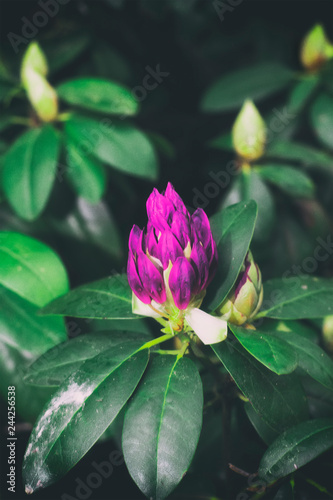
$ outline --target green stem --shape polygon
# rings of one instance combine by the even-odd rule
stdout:
[[[178,353],[177,359],[178,359],[184,356],[185,353],[188,347],[189,343],[189,341],[185,341],[187,342],[184,342],[181,348]]]
[[[65,113],[61,113],[57,116],[57,120],[60,121],[68,121],[71,117],[72,113],[68,112],[63,112]]]
[[[32,123],[30,118],[21,117],[15,116],[13,116],[10,118],[10,122],[14,124],[20,125],[31,126]]]
[[[146,343],[140,347],[139,351],[143,350],[144,349],[149,349],[154,346],[169,340],[174,337],[174,336],[170,334],[167,334],[152,340]]]
[[[159,349],[161,350],[156,350],[153,352],[162,355],[178,355],[180,351],[181,350],[167,350]]]

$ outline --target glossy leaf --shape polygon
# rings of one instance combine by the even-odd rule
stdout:
[[[252,425],[258,434],[264,442],[268,445],[274,441],[279,434],[279,433],[273,430],[268,424],[264,422],[256,411],[250,403],[245,403],[244,409]]]
[[[272,443],[262,458],[259,469],[259,475],[267,481],[271,482],[288,475],[313,460],[333,446],[333,419],[315,419],[300,424],[287,430]]]
[[[281,141],[275,141],[267,148],[266,155],[269,157],[287,160],[290,161],[292,160],[300,163],[305,166],[312,167],[315,169],[321,169],[333,173],[333,158],[324,152],[322,151],[297,142]]]
[[[299,354],[298,355],[298,365],[310,376],[326,387],[333,389],[333,362],[329,356],[317,345],[310,340],[301,335],[294,332],[275,331],[269,333],[275,337],[275,338],[285,342],[289,345],[289,349]],[[264,331],[262,335],[266,335]]]
[[[60,98],[69,104],[78,106],[83,108],[108,114],[129,115],[133,115],[137,113],[138,109],[138,102],[133,96],[130,90],[121,85],[105,79],[95,78],[79,78],[63,83],[57,87],[57,92]]]
[[[122,339],[123,344],[139,340],[142,344],[150,337],[145,334],[125,331],[100,331],[89,334],[85,334],[60,344],[49,350],[33,363],[28,368],[25,378],[25,382],[32,385],[39,386],[58,387],[86,361],[111,348],[117,342]]]
[[[221,303],[230,291],[236,280],[243,263],[252,238],[256,220],[257,212],[256,202],[250,201],[248,202],[242,202],[227,208],[213,216],[210,220],[212,230],[214,238],[218,246],[219,262],[218,270],[216,276],[207,291],[207,307],[211,310],[215,310]]]
[[[40,307],[42,307],[50,301],[68,291],[68,280],[66,271],[59,257],[48,247],[37,240],[22,234],[11,232],[0,232],[0,284],[11,290],[27,300]]]
[[[121,335],[115,341],[113,346],[93,358],[88,360],[68,379],[64,383],[49,402],[40,416],[30,437],[24,459],[23,468],[23,475],[27,493],[31,493],[39,488],[48,486],[68,472],[87,452],[108,427],[120,411],[133,392],[145,369],[148,361],[148,354],[147,350],[136,352],[140,346],[140,342],[125,342]]]
[[[315,186],[312,180],[303,172],[293,167],[279,164],[271,164],[258,166],[256,171],[262,179],[267,181],[275,185],[288,194],[296,197],[313,198],[315,191]]]
[[[56,227],[64,234],[85,243],[90,243],[97,246],[114,257],[119,258],[122,254],[122,248],[118,228],[113,215],[105,202],[101,201],[97,203],[91,203],[83,198],[77,198],[74,210],[62,221],[55,221]]]
[[[103,195],[106,188],[106,173],[104,168],[98,160],[92,158],[86,154],[84,150],[80,150],[76,144],[72,141],[68,140],[66,145],[67,157],[67,164],[66,175],[69,181],[79,196],[81,196],[89,202],[96,203],[100,200]]]
[[[78,34],[68,35],[64,37],[53,37],[49,44],[46,39],[43,44],[43,49],[46,55],[50,71],[51,74],[61,69],[67,65],[80,55],[85,50],[91,40],[87,34],[82,32]]]
[[[60,342],[65,341],[67,337],[63,319],[54,317],[41,317],[37,315],[38,308],[9,290],[0,286],[1,315],[0,316],[0,341],[20,351],[26,351],[34,355],[40,355]]]
[[[333,148],[333,97],[325,94],[321,94],[314,102],[311,109],[311,119],[312,125],[317,136],[324,146],[326,146],[332,150]]]
[[[290,373],[296,369],[298,360],[297,351],[290,348],[289,344],[284,340],[283,336],[280,337],[276,337],[268,332],[257,331],[240,327],[235,325],[230,324],[229,327],[243,347],[253,356],[270,370],[278,374],[278,375]]]
[[[193,362],[187,358],[178,358],[167,356],[158,356],[153,359],[143,380],[134,396],[125,416],[123,432],[123,447],[124,457],[130,474],[143,493],[150,498],[161,500],[167,497],[180,481],[188,469],[196,448],[201,430],[203,405],[202,384],[199,374]]]
[[[293,73],[288,69],[276,63],[264,62],[256,65],[230,73],[222,77],[209,88],[204,97],[201,104],[201,109],[205,111],[215,112],[231,110],[240,107],[245,99],[252,99],[256,102],[286,87],[293,77]]]
[[[264,289],[263,310],[256,317],[267,317],[279,319],[293,319],[316,318],[324,317],[333,313],[333,280],[314,277],[303,275],[305,276],[287,276],[282,279],[276,279],[270,280],[264,283]],[[325,253],[325,246],[323,250]]]
[[[43,210],[47,202],[55,179],[60,143],[58,133],[49,125],[42,128],[31,129],[20,136],[7,153],[4,159],[4,163],[2,175],[3,188],[9,202],[16,213],[24,219],[31,220],[35,219]]]
[[[275,431],[279,433],[283,430],[303,420],[307,415],[306,399],[301,386],[296,376],[292,375],[282,375],[278,376],[266,368],[256,360],[237,342],[231,342],[227,340],[211,347],[230,374],[239,388],[248,399],[261,418]]]
[[[122,275],[116,275],[84,285],[73,290],[52,302],[42,309],[42,314],[48,314],[68,316],[84,318],[109,319],[138,319],[141,317],[132,313],[132,291],[129,286],[126,273]]]
[[[85,118],[78,116],[74,116],[66,122],[66,132],[68,136],[78,144],[85,148],[85,150],[107,164],[125,173],[149,179],[156,179],[158,172],[158,166],[155,152],[150,142],[145,134],[137,129],[132,124],[121,122],[107,122],[103,120],[99,122],[92,119]]]

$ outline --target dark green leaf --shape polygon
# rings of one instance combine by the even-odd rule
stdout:
[[[298,360],[297,351],[290,348],[289,344],[285,341],[283,336],[279,337],[276,337],[267,332],[251,330],[230,324],[229,327],[232,331],[238,340],[247,351],[270,370],[280,375],[290,373],[296,369]]]
[[[42,243],[34,239],[22,234],[11,232],[0,232],[0,283],[37,306],[41,307],[60,295],[62,295],[68,291],[68,280],[65,268],[57,255],[48,247]]]
[[[282,279],[276,279],[270,280],[264,283],[264,289],[263,310],[258,315],[258,317],[267,317],[279,319],[293,319],[316,318],[324,317],[333,313],[333,280],[314,277],[303,275],[305,276],[287,276]]]
[[[80,33],[62,37],[59,36],[54,38],[51,43],[44,42],[43,49],[45,52],[50,70],[51,73],[58,71],[71,62],[80,55],[89,44],[90,40],[86,33]]]
[[[256,203],[252,201],[247,202],[242,202],[227,208],[213,216],[210,220],[212,230],[214,238],[218,246],[218,253],[220,257],[217,274],[210,288],[208,288],[207,299],[208,308],[213,311],[219,306],[233,286],[236,280],[243,263],[251,241],[255,225],[257,213]],[[219,284],[218,288],[214,291],[214,284]]]
[[[78,195],[84,197],[88,202],[97,203],[101,198],[104,193],[106,186],[106,173],[104,168],[99,161],[86,154],[84,150],[81,150],[76,143],[69,139],[66,144],[67,158],[67,165],[66,174],[71,184],[76,191]]]
[[[234,150],[231,133],[227,133],[217,137],[212,140],[208,143],[211,147],[228,151],[232,151]]]
[[[242,173],[241,179],[242,199],[245,200],[253,200],[257,203],[258,213],[254,234],[254,239],[262,243],[268,240],[274,226],[275,216],[275,206],[273,197],[271,192],[265,183],[253,169]]]
[[[333,173],[333,158],[324,152],[300,143],[284,141],[278,141],[273,143],[267,148],[266,155],[269,157],[277,158],[287,160],[292,160],[300,163],[305,166],[313,167],[316,169],[321,169]]]
[[[122,275],[116,275],[91,283],[82,286],[71,291],[67,294],[55,300],[42,309],[42,314],[51,314],[84,318],[109,319],[138,319],[141,317],[132,313],[132,291],[129,286],[126,273]]]
[[[203,404],[202,385],[199,374],[193,362],[187,358],[176,358],[168,356],[154,358],[126,413],[123,431],[123,450],[126,463],[130,473],[136,483],[146,496],[159,500],[166,498],[181,480],[188,469],[197,445],[201,429]]]
[[[333,419],[317,419],[304,422],[287,430],[275,440],[265,453],[260,463],[259,474],[262,478],[270,482],[274,481],[291,473],[308,463],[333,446]]]
[[[288,69],[276,63],[265,62],[243,69],[228,74],[222,77],[209,88],[204,97],[201,104],[201,109],[205,111],[214,112],[224,111],[234,109],[241,106],[246,98],[258,101],[286,87],[293,77],[293,73]]]
[[[59,389],[44,409],[38,420],[30,437],[23,464],[23,475],[27,493],[31,493],[39,488],[48,486],[68,472],[87,452],[110,425],[133,392],[145,369],[148,361],[148,350],[137,352],[142,343],[133,341],[125,344],[122,336],[118,336],[111,348],[86,361]]]
[[[277,375],[270,371],[257,361],[236,341],[232,343],[227,340],[211,347],[230,374],[239,388],[248,399],[261,418],[275,431],[279,433],[283,430],[305,419],[307,414],[306,398],[296,375]]]
[[[274,441],[279,434],[279,433],[273,430],[269,425],[264,422],[256,411],[250,403],[245,403],[244,407],[247,415],[251,423],[262,440],[268,445]]]
[[[290,94],[287,108],[289,113],[300,113],[305,106],[306,106],[310,99],[314,94],[319,84],[320,80],[319,76],[316,74],[314,75],[308,75],[303,79],[295,85]]]
[[[58,345],[48,351],[33,363],[29,366],[25,379],[26,383],[37,386],[41,386],[58,387],[87,360],[96,356],[100,353],[114,346],[115,342],[119,342],[119,338],[122,338],[123,345],[127,343],[140,340],[142,344],[150,337],[146,335],[134,332],[122,331],[100,331],[89,334],[85,334]]]
[[[275,185],[288,194],[296,197],[313,198],[315,189],[314,183],[312,181],[305,173],[293,167],[279,164],[270,164],[268,165],[261,165],[255,169],[261,178]]]
[[[289,349],[298,354],[298,365],[309,375],[320,383],[329,388],[333,389],[333,362],[327,354],[318,346],[306,338],[302,335],[292,332],[276,331],[272,331],[269,333],[277,339],[284,341],[289,345]],[[264,330],[262,335],[265,335]]]
[[[76,207],[63,221],[54,221],[56,227],[64,234],[86,243],[90,243],[97,246],[109,254],[117,258],[121,256],[122,248],[118,229],[115,220],[106,203],[102,201],[98,203],[93,204],[82,198],[78,198],[76,202]]]
[[[107,120],[96,121],[92,119],[76,116],[74,116],[66,122],[66,129],[67,135],[79,145],[80,149],[84,147],[87,153],[90,153],[109,165],[116,168],[125,173],[150,179],[156,179],[158,172],[158,166],[155,152],[151,144],[146,135],[129,123]]]
[[[34,355],[39,355],[67,338],[63,320],[61,318],[51,317],[44,318],[37,315],[38,308],[9,290],[0,286],[1,301],[0,328],[0,341],[21,351],[27,351]]]
[[[135,115],[138,110],[138,103],[132,94],[130,90],[120,85],[106,79],[90,78],[80,78],[68,81],[57,87],[57,92],[60,98],[69,104],[76,105],[83,108],[109,114],[128,115]]]
[[[317,136],[323,145],[333,149],[333,97],[325,94],[321,94],[314,102],[311,109],[311,119],[312,125]]]
[[[38,128],[27,131],[13,144],[5,156],[2,177],[4,191],[12,207],[19,216],[28,220],[33,220],[41,213],[47,202],[55,179],[60,143],[58,134],[51,126],[47,125],[42,128]]]

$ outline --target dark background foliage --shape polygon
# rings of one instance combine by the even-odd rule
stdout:
[[[128,234],[133,223],[143,226],[146,218],[144,202],[154,186],[163,189],[169,179],[191,208],[195,205],[197,193],[211,180],[209,172],[219,172],[234,155],[209,148],[207,142],[221,133],[230,131],[236,112],[210,115],[199,110],[199,104],[206,89],[219,77],[231,71],[263,60],[280,61],[295,71],[300,71],[299,48],[302,37],[317,22],[322,23],[331,39],[333,35],[333,3],[327,0],[299,1],[262,1],[244,0],[220,20],[212,0],[70,0],[66,5],[60,6],[58,14],[39,30],[37,38],[46,53],[53,54],[49,61],[51,66],[82,42],[76,56],[51,74],[53,83],[80,76],[106,77],[124,84],[133,89],[141,85],[149,67],[154,69],[157,65],[168,74],[156,89],[148,91],[135,122],[145,131],[159,134],[164,138],[159,156],[160,172],[158,182],[154,183],[123,175],[114,170],[110,172],[105,200],[113,215],[120,234],[121,248],[116,255],[108,250],[107,235],[99,231],[99,246],[86,239],[76,239],[58,226],[50,225],[49,220],[61,220],[74,209],[75,197],[58,179],[43,217],[32,223],[18,221],[3,203],[0,213],[0,224],[3,229],[15,229],[39,238],[57,250],[68,270],[72,287],[123,269],[127,257],[126,244]],[[232,499],[234,493],[246,485],[246,479],[223,468],[227,460],[251,472],[264,450],[264,446],[236,404],[232,418],[232,433],[223,442],[221,436],[202,436],[200,453],[209,450],[204,466],[195,461],[193,471],[180,487],[179,491],[188,484],[191,488],[203,491],[203,498],[209,498],[210,482],[218,486],[222,498]],[[7,1],[1,2],[1,50],[5,59],[17,76],[25,45],[21,44],[16,55],[8,39],[8,32],[21,34],[24,17],[30,19],[39,8],[37,1]],[[111,449],[109,442],[96,447],[66,476],[66,480],[36,494],[36,499],[60,498],[64,493],[75,496],[76,478],[86,479],[93,470],[92,462],[106,460]],[[128,499],[143,498],[123,466],[116,467],[111,478],[90,494],[92,499],[117,498]],[[313,206],[302,212],[310,249],[321,232],[325,217],[332,215],[331,185],[321,186],[322,178],[317,174],[323,213]],[[301,262],[305,245],[301,242],[281,264],[265,257],[268,248],[258,251],[257,260],[262,264],[264,277],[278,276],[292,263]],[[310,464],[311,476],[319,483],[327,484],[332,458],[326,455],[318,468]],[[260,105],[262,115],[285,103],[287,89],[273,96]],[[327,497],[304,481],[298,497],[311,500]],[[305,119],[296,132],[296,138],[307,144],[316,144]],[[209,216],[220,206],[225,192],[221,189],[217,196],[211,198],[205,208]],[[299,216],[296,207],[281,197],[278,203],[293,216]],[[18,440],[17,456],[22,458],[28,433],[23,432]],[[10,130],[3,136],[7,143],[14,137],[14,131]],[[331,269],[327,266],[322,270],[325,275],[331,275]],[[205,418],[214,420],[215,416],[208,413]],[[14,498],[26,498],[19,492]],[[274,239],[269,242],[273,253]],[[117,443],[112,443],[113,449],[118,449]]]

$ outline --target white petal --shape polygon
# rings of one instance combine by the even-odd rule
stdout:
[[[224,340],[227,336],[227,322],[220,318],[209,315],[211,314],[206,313],[200,309],[195,308],[188,312],[185,316],[186,321],[200,339],[204,344],[212,344],[220,342]]]
[[[144,303],[132,292],[132,312],[139,315],[146,316],[154,318],[161,318],[161,315],[154,311],[149,305]],[[154,301],[152,301],[152,304],[155,308],[156,309],[160,310],[160,304],[158,304]]]

